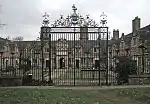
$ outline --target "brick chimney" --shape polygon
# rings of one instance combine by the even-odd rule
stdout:
[[[141,26],[140,19],[137,15],[137,18],[136,16],[134,20],[132,20],[132,32],[134,33],[138,30],[140,29],[140,24]]]
[[[119,30],[117,29],[116,31],[114,28],[113,33],[113,38],[111,39],[115,40],[119,39]]]

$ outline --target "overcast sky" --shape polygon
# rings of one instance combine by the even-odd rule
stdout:
[[[75,4],[78,9],[78,13],[79,12],[85,16],[86,14],[90,14],[91,18],[92,18],[98,22],[99,22],[101,13],[104,11],[108,18],[108,24],[107,24],[110,28],[111,34],[113,29],[119,29],[120,31],[120,35],[123,31],[126,34],[132,31],[132,19],[134,19],[138,15],[141,19],[141,27],[145,26],[149,24],[150,16],[149,12],[150,8],[149,3],[150,5],[150,0],[0,0],[0,22],[3,23],[8,24],[5,26],[0,28],[0,34],[1,37],[5,37],[10,36],[11,38],[17,36],[23,36],[25,40],[35,40],[38,36],[39,38],[39,33],[42,20],[42,16],[46,11],[50,16],[50,21],[53,21],[59,18],[61,13],[62,14],[66,16],[72,12],[72,5]]]

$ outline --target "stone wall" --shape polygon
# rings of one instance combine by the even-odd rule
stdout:
[[[0,79],[0,85],[1,87],[12,86],[21,86],[22,84],[22,78],[21,77],[11,76],[1,76]]]
[[[129,78],[130,76],[129,81],[129,85],[150,85],[150,75],[149,74],[145,74],[143,75],[130,75]]]

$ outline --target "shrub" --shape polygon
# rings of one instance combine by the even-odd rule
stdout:
[[[116,73],[118,73],[118,77],[117,78],[118,84],[123,84],[128,83],[129,75],[136,74],[136,68],[137,70],[135,61],[130,59],[129,57],[122,56],[117,58],[119,60],[119,64],[118,62],[116,68]]]

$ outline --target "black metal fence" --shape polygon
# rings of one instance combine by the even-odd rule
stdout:
[[[126,49],[121,53],[122,50],[117,49],[113,50],[110,44],[112,42],[106,38],[99,38],[103,35],[107,35],[109,30],[103,31],[98,31],[105,27],[59,27],[48,28],[43,26],[42,29],[46,28],[47,29],[51,29],[51,31],[41,32],[41,41],[35,41],[27,42],[23,41],[18,44],[25,44],[25,47],[20,49],[18,53],[11,53],[11,56],[7,57],[4,53],[1,53],[0,63],[1,71],[1,77],[20,76],[23,80],[22,85],[43,85],[66,86],[96,86],[109,85],[132,84],[150,84],[149,69],[150,66],[149,61],[149,56],[145,52],[147,51],[141,51],[141,48],[139,46],[139,54],[135,55],[132,54],[131,49]],[[107,27],[104,28],[108,29]]]

